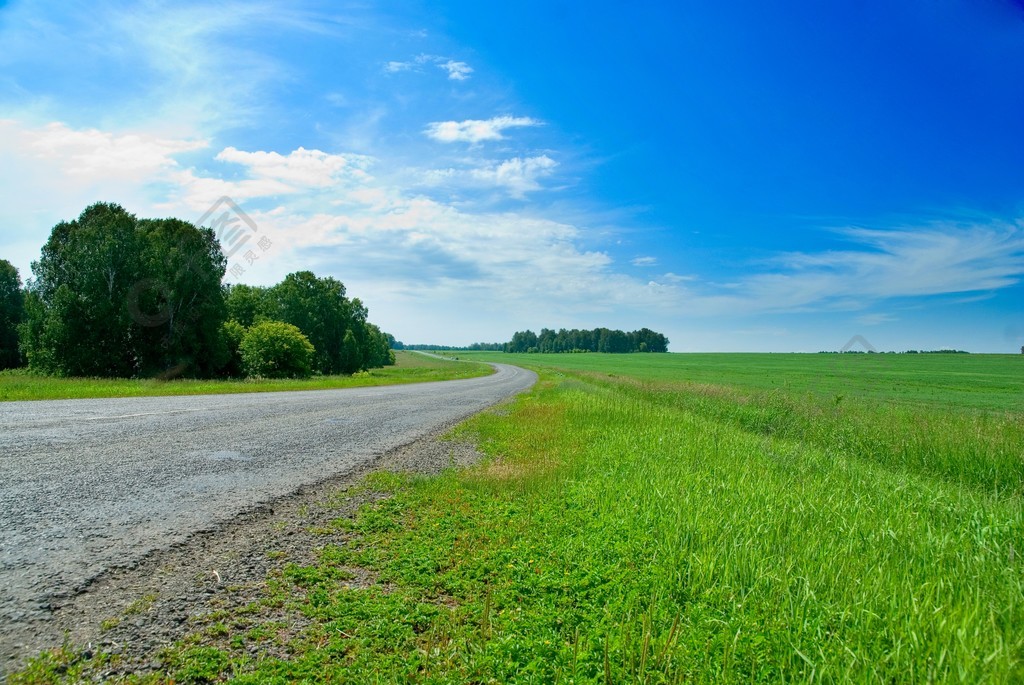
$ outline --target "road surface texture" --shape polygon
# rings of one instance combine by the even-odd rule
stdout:
[[[203,531],[214,531],[238,517],[309,486],[358,471],[382,455],[440,430],[530,386],[537,380],[534,373],[506,365],[496,365],[496,373],[486,377],[444,382],[336,390],[248,394],[0,403],[0,676],[6,663],[34,645],[30,636],[49,620],[52,607],[79,593],[112,568],[131,568],[155,551],[168,549]]]

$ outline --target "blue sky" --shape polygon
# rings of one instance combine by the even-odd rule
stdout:
[[[314,3],[0,2],[0,252],[26,276],[52,226],[99,200],[118,202],[140,216],[197,219],[222,196],[231,197],[252,220],[264,247],[232,259],[229,281],[268,284],[299,268],[337,277],[369,306],[372,319],[404,341],[457,344],[508,339],[516,329],[548,327],[650,327],[668,334],[674,351],[813,351],[839,348],[858,333],[880,349],[956,347],[973,351],[1020,351],[1024,333],[1024,5],[1010,0],[963,0],[845,3],[547,2]]]

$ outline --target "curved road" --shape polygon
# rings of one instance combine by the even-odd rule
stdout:
[[[455,381],[351,389],[247,394],[0,403],[0,625],[11,627],[47,612],[51,598],[68,595],[110,566],[130,565],[155,549],[164,548],[194,533],[228,520],[244,510],[353,469],[381,455],[530,387],[537,376],[516,366],[496,365],[495,375]]]

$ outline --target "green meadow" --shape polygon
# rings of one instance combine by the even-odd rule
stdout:
[[[459,379],[488,375],[491,371],[490,367],[480,364],[461,364],[408,351],[396,351],[396,364],[350,375],[315,376],[307,379],[172,379],[63,378],[31,373],[21,369],[0,371],[0,401],[28,400],[211,394],[333,389]]]
[[[457,355],[512,362],[538,370],[541,380],[532,391],[464,423],[452,437],[476,442],[486,458],[478,465],[432,477],[380,473],[362,486],[386,494],[350,517],[340,516],[325,530],[314,565],[284,564],[268,578],[263,598],[247,607],[192,621],[189,635],[162,655],[163,674],[137,679],[144,682],[691,683],[719,682],[990,683],[1024,682],[1024,357],[963,355]],[[88,678],[112,658],[68,662],[69,649],[43,656],[11,682],[62,681]],[[347,582],[355,576],[373,578],[368,587]]]
[[[724,353],[609,355],[595,354],[526,355],[454,352],[460,359],[479,359],[583,372],[604,373],[658,383],[708,384],[757,391],[772,390],[788,394],[812,393],[826,400],[838,398],[845,400],[864,399],[891,402],[937,405],[949,408],[1024,411],[1024,355],[922,354],[758,354]]]

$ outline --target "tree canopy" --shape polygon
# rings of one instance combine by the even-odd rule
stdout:
[[[288,275],[278,284],[272,287],[234,286],[227,291],[227,308],[230,316],[245,327],[264,321],[279,320],[295,326],[307,337],[314,347],[313,370],[321,374],[349,373],[395,363],[388,336],[367,320],[368,311],[358,298],[347,299],[345,285],[331,277],[318,277],[310,271],[300,271]]]
[[[302,271],[290,274],[276,286],[221,285],[227,262],[213,230],[178,219],[139,219],[117,204],[97,203],[87,208],[77,219],[55,225],[24,293],[24,317],[18,307],[22,294],[16,270],[0,267],[0,298],[9,290],[19,296],[0,311],[0,364],[6,357],[5,321],[20,322],[20,345],[32,369],[67,376],[220,376],[244,373],[242,346],[247,331],[267,321],[292,325],[311,346],[309,371],[326,374],[348,373],[395,363],[386,335],[367,320],[368,310],[357,298],[347,299],[344,285],[336,279]]]
[[[86,209],[76,220],[55,225],[38,261],[32,264],[34,279],[29,282],[26,305],[27,315],[22,331],[22,344],[31,367],[47,372],[73,376],[125,376],[148,375],[174,369],[179,373],[211,376],[224,361],[218,332],[225,313],[220,283],[226,263],[213,232],[176,219],[140,220],[117,204],[97,203]]]

